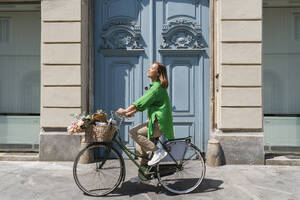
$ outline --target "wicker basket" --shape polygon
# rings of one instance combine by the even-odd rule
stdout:
[[[86,128],[85,135],[85,142],[89,143],[90,142],[111,142],[114,135],[115,127],[111,125],[97,125],[91,124]]]
[[[86,128],[85,135],[85,144],[87,144],[93,142],[107,142],[112,141],[112,139],[114,135],[115,127],[110,125],[97,125],[91,124]],[[85,151],[83,155],[80,158],[79,163],[82,164],[90,164],[96,162],[95,157],[95,152],[88,150],[89,151]]]

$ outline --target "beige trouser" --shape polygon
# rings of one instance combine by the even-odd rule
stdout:
[[[147,156],[147,151],[151,151],[153,152],[157,150],[158,148],[154,143],[154,142],[158,137],[162,136],[162,132],[160,128],[159,124],[156,119],[154,123],[154,132],[149,141],[147,137],[148,129],[148,122],[144,123],[143,123],[132,128],[129,132],[131,137],[136,143],[136,149],[139,154],[143,156]],[[140,158],[140,165],[145,165],[147,162],[147,160],[143,158]]]

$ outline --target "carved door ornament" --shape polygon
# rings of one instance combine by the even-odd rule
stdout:
[[[163,49],[178,49],[201,50],[205,47],[204,46],[201,41],[201,26],[187,19],[181,18],[168,22],[168,24],[163,25],[162,31],[162,35],[163,41],[161,45],[162,50]]]
[[[136,25],[130,25],[126,24],[128,25],[117,25],[111,26],[110,24],[110,28],[102,34],[103,44],[103,46],[101,46],[101,49],[143,49],[142,42],[142,38],[140,30],[140,27]]]
[[[133,11],[128,15],[117,14],[118,12],[113,13],[113,17],[109,11],[111,6],[117,6],[114,4],[118,4],[118,1],[108,0],[104,0],[104,8],[103,13],[104,17],[103,18],[108,20],[103,24],[101,37],[103,41],[102,46],[101,44],[100,49],[117,49],[126,50],[139,49],[143,49],[143,42],[141,34],[141,28],[138,23],[140,16],[141,8],[141,0],[136,0],[128,1],[127,5],[134,7]]]

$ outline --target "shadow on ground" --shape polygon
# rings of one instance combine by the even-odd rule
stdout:
[[[109,196],[132,196],[137,195],[142,193],[146,193],[153,192],[158,194],[162,194],[163,193],[169,196],[177,195],[168,191],[164,188],[162,186],[158,186],[150,184],[136,183],[132,183],[129,181],[127,181],[122,184],[122,187]],[[192,192],[190,193],[203,193],[216,191],[222,189],[223,189],[223,187],[219,187],[223,184],[223,180],[209,179],[204,179],[200,186]]]

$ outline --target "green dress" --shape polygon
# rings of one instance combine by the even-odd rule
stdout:
[[[170,104],[170,100],[166,89],[161,86],[160,82],[152,82],[150,85],[150,89],[141,97],[133,103],[138,111],[143,111],[147,108],[148,120],[148,140],[153,134],[154,129],[153,127],[155,119],[157,119],[164,136],[168,139],[174,139],[173,123],[171,106]]]

